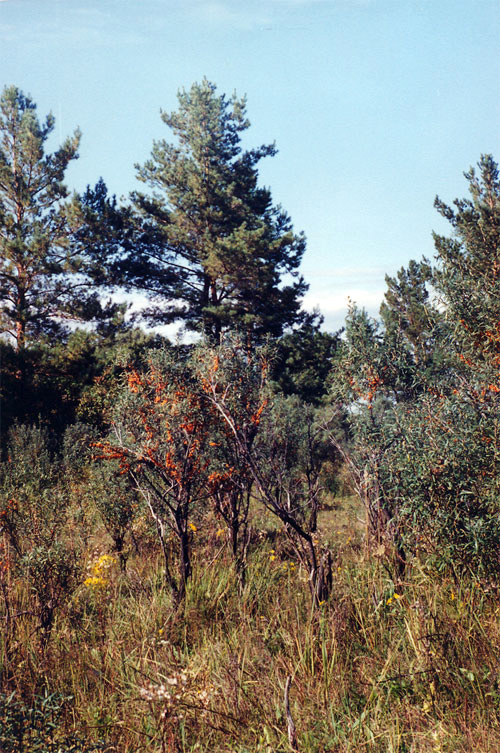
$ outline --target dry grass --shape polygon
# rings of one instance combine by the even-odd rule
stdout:
[[[114,564],[106,570],[104,586],[81,585],[59,613],[50,640],[44,649],[29,609],[30,599],[27,587],[12,574],[4,575],[13,621],[0,637],[0,657],[3,692],[31,707],[45,692],[66,697],[54,732],[47,729],[47,741],[74,734],[84,742],[73,750],[92,750],[92,743],[102,741],[109,751],[267,753],[290,750],[283,698],[286,678],[292,676],[290,701],[300,752],[355,753],[420,753],[499,752],[500,665],[498,655],[500,632],[498,593],[490,586],[470,581],[458,584],[429,572],[415,563],[396,593],[386,557],[369,555],[361,544],[362,529],[353,498],[339,508],[326,511],[321,520],[322,536],[330,541],[335,556],[334,585],[330,600],[321,606],[320,615],[311,611],[304,573],[291,559],[286,541],[278,535],[272,543],[263,535],[250,555],[247,584],[241,595],[225,545],[200,527],[197,533],[194,570],[183,613],[174,615],[162,581],[159,556],[150,546],[131,557],[126,575]],[[105,538],[97,531],[92,544],[104,552]]]

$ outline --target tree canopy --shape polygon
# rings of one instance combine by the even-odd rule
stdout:
[[[98,295],[89,288],[91,266],[85,245],[77,236],[83,225],[80,203],[75,196],[68,198],[69,192],[63,182],[67,166],[78,157],[80,134],[77,129],[53,154],[45,153],[45,144],[54,128],[54,117],[49,114],[42,123],[37,116],[35,103],[15,86],[5,87],[0,102],[0,329],[14,338],[18,350],[22,350],[29,339],[61,331],[65,319],[90,320],[101,315],[102,309]]]
[[[300,310],[301,298],[308,287],[297,271],[305,249],[305,236],[294,234],[290,219],[281,208],[273,205],[270,189],[259,187],[257,165],[262,158],[277,154],[273,144],[244,151],[241,144],[242,134],[249,127],[245,99],[217,94],[215,85],[205,80],[178,94],[179,108],[175,113],[162,113],[163,121],[177,139],[177,145],[163,140],[154,142],[151,158],[142,166],[138,166],[138,178],[152,188],[152,194],[134,193],[133,199],[137,213],[142,218],[140,241],[134,248],[132,265],[130,254],[124,265],[129,282],[147,291],[155,305],[148,312],[149,320],[155,322],[185,321],[187,328],[202,331],[209,339],[217,340],[224,329],[243,329],[255,339],[268,334],[279,337],[285,328],[301,322],[307,316]]]

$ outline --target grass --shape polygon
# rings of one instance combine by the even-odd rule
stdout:
[[[500,666],[498,660],[500,625],[497,591],[490,585],[470,580],[457,583],[414,562],[396,591],[387,555],[365,552],[357,502],[351,497],[321,514],[321,536],[330,542],[334,555],[334,580],[331,598],[316,612],[312,611],[304,572],[290,557],[285,538],[261,536],[250,555],[247,582],[241,595],[225,543],[198,530],[195,541],[194,569],[183,613],[174,614],[161,578],[161,557],[149,541],[130,557],[126,574],[120,573],[117,562],[106,569],[106,585],[80,585],[59,611],[48,644],[43,646],[32,614],[27,584],[10,573],[3,575],[11,613],[10,629],[1,632],[0,648],[4,725],[14,717],[27,719],[32,731],[7,750],[96,750],[96,745],[121,753],[143,752],[272,753],[290,750],[284,704],[285,678],[291,677],[290,705],[300,753],[432,753],[498,752],[500,748]],[[88,559],[95,562],[108,545],[102,530],[94,530]],[[40,711],[36,724],[27,712],[40,707],[47,696],[56,709]],[[35,748],[29,736],[36,725],[44,747]],[[6,602],[3,598],[1,619],[6,617]]]

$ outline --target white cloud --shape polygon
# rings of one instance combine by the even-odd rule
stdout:
[[[211,26],[228,27],[249,31],[268,27],[272,21],[272,16],[269,12],[270,4],[259,0],[252,2],[243,2],[239,0],[196,0],[191,5],[190,14],[199,21],[210,24]]]
[[[323,283],[330,287],[337,281],[342,281],[343,286],[351,281],[358,283],[362,282],[368,286],[378,285],[380,281],[384,282],[387,271],[387,267],[382,265],[378,266],[345,266],[341,267],[337,266],[322,267],[318,264],[310,267],[305,263],[301,269],[308,282],[315,280],[318,284]]]
[[[342,267],[331,266],[320,268],[303,269],[303,274],[310,287],[304,298],[303,307],[310,312],[318,307],[324,318],[323,328],[329,331],[334,331],[343,326],[350,302],[367,311],[370,316],[378,317],[380,306],[383,300],[386,288],[385,281],[385,274],[387,270],[382,267],[374,266],[357,267],[346,265]]]
[[[328,291],[316,291],[311,284],[311,288],[305,296],[303,302],[303,308],[308,311],[319,310],[324,319],[322,329],[331,332],[339,331],[345,324],[345,319],[348,312],[349,302],[354,303],[360,308],[364,308],[371,317],[378,318],[380,305],[383,300],[385,289],[373,289],[364,287],[346,286],[341,290],[337,285]]]
[[[279,5],[299,6],[316,5],[367,5],[375,0],[269,0],[273,3]]]
[[[32,23],[24,26],[21,32],[13,26],[15,38],[27,45],[46,49],[48,45],[58,45],[61,40],[72,45],[75,50],[84,50],[88,52],[93,46],[108,49],[114,46],[119,47],[144,43],[147,39],[147,35],[138,25],[125,30],[121,25],[118,0],[111,0],[102,8],[85,6],[83,0],[76,0],[72,3],[66,3],[62,2],[53,2],[53,12],[49,14],[33,13]]]
[[[347,287],[342,290],[334,289],[329,292],[316,292],[313,290],[308,291],[304,298],[304,308],[308,310],[318,307],[323,315],[337,314],[343,312],[347,312],[349,301],[367,309],[370,312],[377,312],[384,297],[384,289],[374,290],[359,287],[357,288]]]
[[[317,6],[330,6],[355,5],[360,6],[371,4],[375,0],[186,0],[182,0],[183,6],[189,8],[190,15],[196,20],[222,27],[226,26],[246,31],[269,29],[277,24],[276,12]],[[280,22],[284,21],[282,15]]]

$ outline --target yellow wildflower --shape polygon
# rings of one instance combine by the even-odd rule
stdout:
[[[94,576],[89,577],[83,582],[86,587],[97,589],[104,588],[108,585],[108,580],[100,576]]]
[[[93,576],[97,577],[101,576],[103,572],[110,569],[116,562],[116,558],[114,556],[106,554],[102,554],[98,559],[91,567],[91,572]]]

